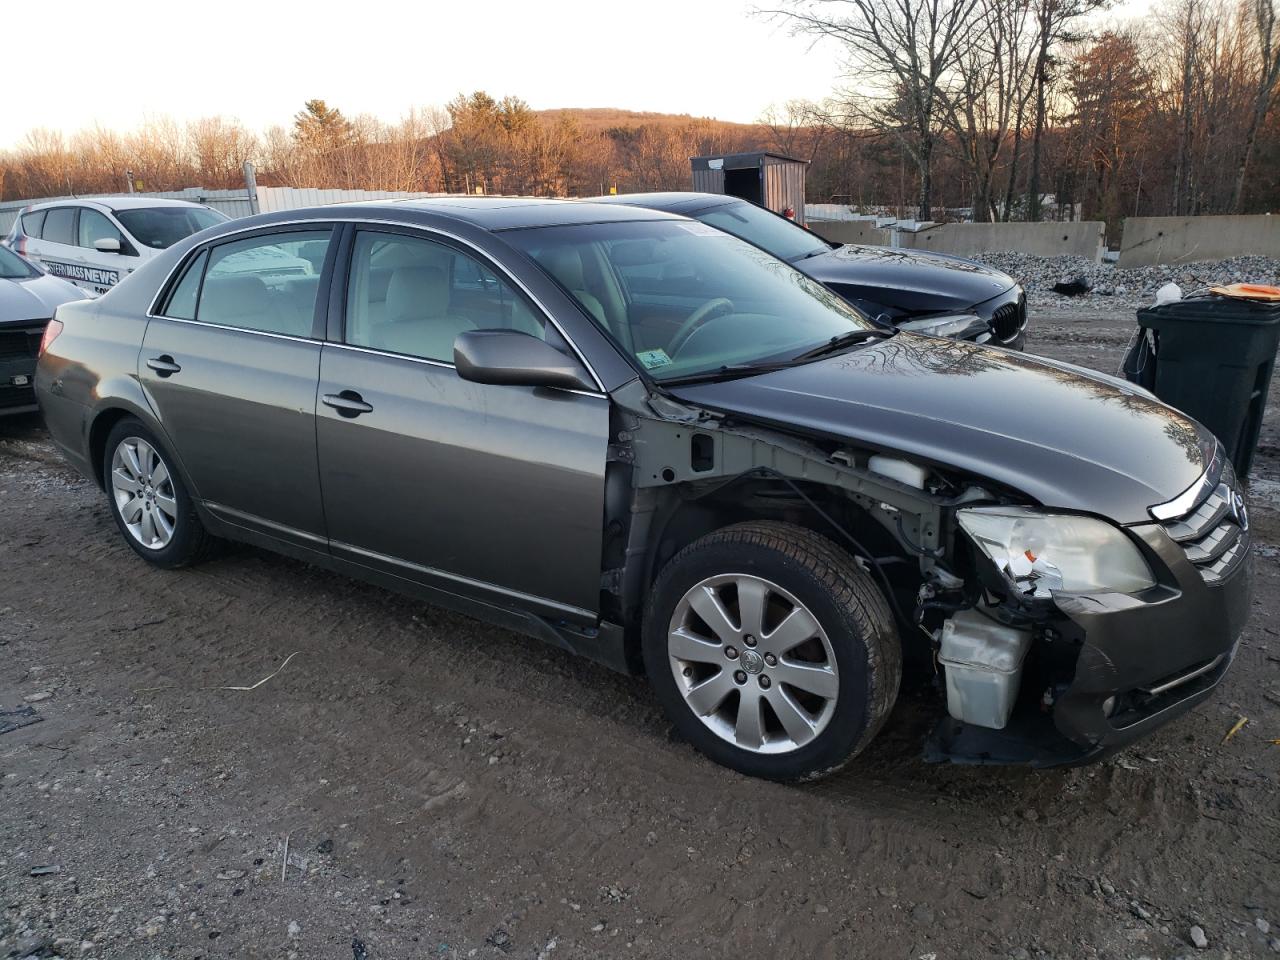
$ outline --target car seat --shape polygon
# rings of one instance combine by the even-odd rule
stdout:
[[[240,276],[207,277],[205,282],[199,306],[198,320],[234,327],[281,333],[297,333],[293,330],[286,329],[276,299],[260,277],[248,275]]]
[[[476,324],[468,318],[450,313],[450,293],[447,275],[441,268],[432,266],[402,266],[395,269],[388,282],[384,317],[381,321],[370,324],[369,343],[371,347],[425,358],[452,362],[454,341],[459,334],[476,328]]]

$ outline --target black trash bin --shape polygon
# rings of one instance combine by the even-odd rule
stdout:
[[[1239,477],[1246,479],[1258,441],[1280,335],[1280,302],[1252,300],[1209,294],[1138,310],[1137,315],[1139,326],[1154,333],[1154,355],[1144,359],[1155,364],[1154,384],[1140,374],[1141,366],[1134,368],[1132,352],[1124,367],[1128,379],[1146,383],[1160,399],[1179,409],[1209,428],[1223,443]]]

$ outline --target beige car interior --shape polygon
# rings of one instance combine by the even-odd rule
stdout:
[[[480,263],[444,244],[413,238],[363,233],[357,236],[349,285],[346,338],[348,343],[426,359],[453,362],[453,342],[460,333],[478,329],[512,329],[543,338],[542,324],[524,300]]]

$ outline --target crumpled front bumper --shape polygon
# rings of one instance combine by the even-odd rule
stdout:
[[[1129,529],[1169,571],[1177,586],[1159,586],[1141,598],[1120,594],[1057,598],[1057,606],[1085,635],[1072,684],[1053,706],[1054,726],[1084,753],[1076,762],[1087,762],[1118,750],[1205,700],[1224,676],[1234,656],[1237,640],[1249,616],[1251,599],[1251,570],[1249,546],[1228,577],[1208,584],[1182,548],[1158,523]],[[1114,707],[1108,716],[1108,699],[1114,697]]]
[[[1024,699],[1016,708],[1005,730],[986,730],[944,717],[926,748],[926,760],[996,764],[1019,763],[1042,767],[1086,764],[1106,757],[1207,700],[1230,666],[1251,606],[1251,561],[1247,530],[1241,555],[1228,574],[1210,582],[1161,524],[1153,523],[1128,529],[1141,543],[1162,583],[1138,596],[1123,594],[1058,595],[1054,601],[1064,617],[1059,641],[1080,643],[1073,676],[1047,709],[1037,710]]]

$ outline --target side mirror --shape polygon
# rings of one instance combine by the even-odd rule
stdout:
[[[93,246],[95,250],[102,252],[121,253],[121,244],[119,238],[109,237],[103,237],[94,241]]]
[[[592,390],[596,389],[579,362],[540,339],[515,330],[476,330],[460,334],[454,341],[454,361],[458,374],[462,379],[478,383]]]

